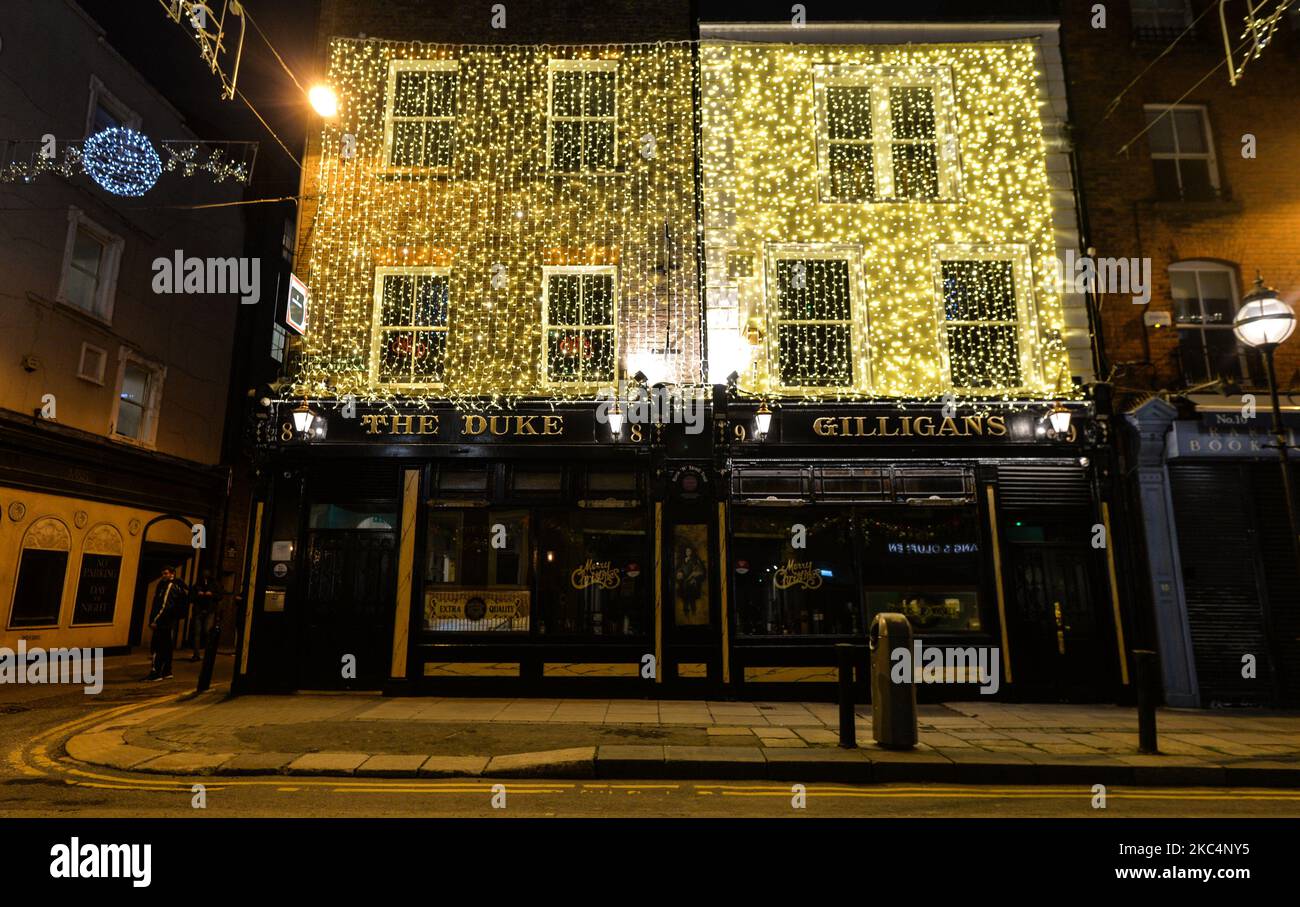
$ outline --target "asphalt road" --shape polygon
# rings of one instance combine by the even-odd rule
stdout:
[[[101,694],[90,698],[77,689],[50,687],[1,687],[0,701],[0,815],[7,817],[512,817],[905,817],[1050,817],[1077,818],[1201,817],[1216,818],[1300,817],[1300,790],[1109,788],[1106,809],[1093,808],[1093,791],[1087,786],[836,785],[808,783],[799,808],[792,785],[773,782],[699,781],[502,781],[500,789],[492,779],[440,780],[262,777],[203,781],[204,808],[195,808],[194,779],[126,774],[77,766],[62,757],[56,733],[42,754],[32,754],[32,738],[92,713],[192,687],[196,666],[179,661],[175,681],[152,684],[133,683],[148,669],[145,657],[113,665]],[[229,673],[230,657],[222,656],[216,680]]]

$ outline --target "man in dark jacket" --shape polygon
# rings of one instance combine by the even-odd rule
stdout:
[[[149,615],[149,624],[152,631],[151,648],[153,659],[152,670],[145,680],[154,681],[172,678],[172,662],[176,624],[185,612],[188,596],[184,583],[176,577],[172,567],[168,566],[162,569]]]

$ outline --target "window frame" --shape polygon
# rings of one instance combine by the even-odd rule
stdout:
[[[60,517],[47,514],[34,518],[24,530],[19,541],[17,560],[14,569],[14,580],[9,599],[9,605],[5,626],[6,630],[16,630],[27,631],[41,629],[58,629],[61,625],[68,592],[68,581],[69,569],[72,564],[72,534],[66,522]],[[21,579],[23,556],[29,548],[33,550],[56,551],[64,552],[65,558],[62,581],[54,622],[14,624],[14,613]],[[28,545],[28,541],[38,527],[47,522],[56,525],[62,532],[61,540],[67,547],[56,548]]]
[[[962,201],[960,138],[954,117],[956,105],[952,66],[914,66],[841,64],[814,65],[815,126],[818,174],[818,201],[823,204],[937,204]],[[869,89],[872,112],[872,138],[857,143],[872,146],[874,197],[867,199],[845,199],[833,195],[830,153],[833,142],[830,137],[827,89],[834,87],[859,87]],[[893,149],[900,144],[921,144],[917,140],[894,139],[890,95],[894,88],[930,88],[934,99],[936,163],[939,194],[933,199],[897,197],[894,176]],[[880,136],[880,128],[888,129],[887,135]]]
[[[119,358],[111,416],[108,428],[108,438],[118,442],[151,449],[155,448],[163,388],[167,370],[166,366],[149,359],[126,347],[120,347]],[[121,406],[121,397],[127,364],[133,364],[149,373],[146,403],[143,408],[141,437],[135,438],[116,432]]]
[[[405,59],[389,61],[383,117],[384,130],[383,151],[383,163],[379,169],[382,173],[398,175],[429,174],[436,175],[450,173],[455,163],[455,136],[460,104],[459,60],[422,60]],[[454,75],[455,85],[456,111],[450,116],[398,117],[395,113],[395,95],[398,73],[404,71],[449,72]],[[391,163],[396,122],[449,122],[453,131],[452,160],[447,165],[425,166],[400,166]]]
[[[1152,111],[1162,111],[1169,115],[1177,111],[1189,110],[1198,112],[1207,151],[1203,153],[1157,152],[1147,142],[1151,161],[1164,160],[1174,160],[1178,179],[1179,197],[1175,199],[1160,198],[1161,201],[1188,201],[1180,161],[1185,160],[1204,160],[1208,162],[1208,173],[1210,184],[1216,198],[1222,198],[1223,190],[1217,155],[1215,151],[1215,143],[1207,105],[1201,104],[1147,104],[1143,106],[1144,115]],[[1175,149],[1178,143],[1177,129],[1173,127],[1173,119],[1171,115],[1167,117],[1171,125]],[[1155,128],[1153,123],[1148,129]]]
[[[1237,379],[1241,384],[1251,385],[1253,381],[1251,362],[1246,348],[1236,339],[1232,321],[1222,325],[1207,325],[1203,323],[1183,326],[1177,321],[1176,314],[1177,303],[1173,295],[1173,273],[1194,273],[1211,271],[1227,274],[1232,294],[1233,314],[1239,311],[1242,304],[1242,288],[1237,267],[1225,262],[1208,259],[1188,259],[1171,263],[1166,269],[1170,282],[1170,299],[1176,309],[1172,326],[1175,331],[1196,330],[1203,334],[1207,330],[1224,330],[1232,332],[1240,371]],[[1214,376],[1207,353],[1208,345],[1202,335],[1202,351],[1205,356],[1206,380],[1212,381],[1216,378],[1230,378],[1234,376]],[[1180,378],[1189,386],[1193,384],[1188,375],[1182,357],[1181,336],[1178,350]],[[1201,280],[1197,275],[1197,302],[1203,319],[1205,312],[1204,303],[1205,297],[1201,290]]]
[[[372,387],[409,391],[439,390],[446,386],[446,381],[453,302],[451,267],[429,266],[380,266],[375,268],[371,326],[371,340],[369,378]],[[398,330],[392,327],[386,328],[382,327],[383,283],[386,276],[417,276],[446,277],[448,287],[446,325],[422,327],[406,326],[399,329],[415,332],[444,333],[443,381],[439,382],[384,382],[380,380],[381,345],[380,340],[385,330]]]
[[[1131,0],[1129,21],[1135,40],[1142,42],[1168,42],[1180,34],[1193,24],[1195,17],[1189,0],[1177,0],[1182,8],[1182,22],[1177,26],[1166,26],[1158,22],[1158,17],[1165,15],[1172,17],[1173,10],[1154,10],[1138,9],[1136,3]],[[1146,14],[1157,20],[1156,25],[1139,25],[1137,20],[1139,13]]]
[[[1032,255],[1027,243],[1008,243],[1004,244],[936,244],[932,251],[938,334],[938,345],[941,361],[941,375],[945,388],[954,392],[972,396],[999,396],[1009,392],[1032,393],[1035,385],[1043,383],[1043,369],[1046,365],[1040,357],[1041,340],[1039,327]],[[954,384],[948,332],[949,325],[1004,325],[1010,323],[1001,321],[949,321],[946,316],[946,300],[944,292],[943,263],[960,261],[1011,261],[1015,287],[1017,319],[1015,324],[1020,363],[1021,384],[1014,387],[959,387]]]
[[[546,109],[546,169],[549,174],[567,176],[596,176],[615,175],[620,172],[619,143],[619,60],[580,60],[549,58],[548,63]],[[588,169],[585,165],[585,155],[580,154],[581,167],[576,170],[561,170],[556,167],[554,161],[554,141],[553,126],[557,120],[563,122],[610,122],[613,127],[613,162],[608,170]],[[609,117],[588,116],[584,114],[577,116],[559,116],[553,113],[554,99],[554,74],[558,72],[614,72],[613,114]]]
[[[92,74],[90,79],[89,96],[84,132],[85,138],[91,138],[94,125],[96,107],[102,106],[119,121],[123,127],[139,130],[143,119],[131,108],[110,91],[99,77]]]
[[[68,213],[68,226],[59,282],[56,292],[56,301],[66,307],[106,325],[111,325],[115,307],[116,287],[124,245],[124,239],[87,217],[79,207],[71,206]],[[69,276],[73,265],[77,236],[83,230],[102,246],[100,258],[101,273],[97,277],[94,308],[88,310],[69,297]]]
[[[550,389],[589,390],[595,391],[616,386],[620,369],[620,292],[617,265],[560,265],[542,267],[541,323],[541,385]],[[612,305],[613,309],[610,329],[613,335],[613,375],[610,380],[584,381],[552,381],[549,371],[549,333],[552,327],[549,320],[549,289],[550,277],[558,275],[578,275],[581,295],[581,277],[594,274],[608,274],[611,278]],[[566,329],[577,330],[581,334],[589,330],[607,330],[604,324],[589,325],[584,322],[577,325],[555,325],[556,329]],[[580,294],[579,312],[583,311]]]
[[[88,342],[82,341],[77,374],[78,378],[99,386],[103,386],[107,367],[107,351]],[[90,350],[99,355],[99,367],[96,374],[88,373],[85,368],[87,354]]]
[[[818,396],[859,389],[871,394],[873,380],[869,341],[870,335],[867,310],[862,246],[854,244],[814,243],[766,244],[764,251],[764,308],[766,315],[766,332],[765,351],[770,385],[780,391],[807,396]],[[788,385],[782,382],[780,372],[779,326],[783,324],[844,324],[844,321],[794,321],[780,318],[778,263],[784,260],[815,260],[846,260],[849,273],[849,314],[850,342],[856,347],[850,351],[850,384],[842,386],[814,386]]]

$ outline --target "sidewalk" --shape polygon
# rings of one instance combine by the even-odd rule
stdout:
[[[920,707],[920,745],[913,751],[882,750],[872,742],[869,706],[857,709],[858,749],[839,748],[836,704],[552,699],[387,698],[363,694],[224,697],[216,691],[109,719],[68,739],[65,752],[76,761],[115,769],[173,775],[299,775],[752,779],[852,782],[1076,783],[1300,787],[1300,714],[1161,710],[1159,717],[1161,755],[1138,755],[1135,710],[1108,706],[1033,705],[971,702]]]

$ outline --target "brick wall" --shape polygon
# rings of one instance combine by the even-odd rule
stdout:
[[[1256,270],[1293,305],[1300,302],[1300,174],[1296,164],[1300,130],[1300,33],[1284,22],[1273,45],[1247,69],[1240,85],[1230,88],[1216,2],[1195,30],[1144,75],[1106,116],[1113,99],[1156,58],[1168,41],[1143,42],[1134,34],[1127,0],[1107,3],[1107,28],[1094,28],[1092,0],[1062,0],[1062,32],[1084,203],[1090,234],[1087,239],[1101,257],[1151,257],[1154,289],[1149,306],[1134,305],[1128,296],[1104,296],[1101,301],[1101,320],[1114,381],[1121,391],[1181,387],[1177,331],[1147,327],[1143,315],[1149,311],[1173,311],[1168,265],[1194,259],[1216,260],[1232,266],[1243,294],[1250,291]],[[1186,93],[1182,103],[1206,106],[1224,196],[1223,201],[1203,204],[1158,201],[1150,145],[1139,133],[1146,127],[1144,105],[1176,103]],[[1277,351],[1279,378],[1283,388],[1300,389],[1300,338],[1294,338]],[[1243,136],[1254,135],[1259,152],[1255,160],[1242,157]],[[1210,0],[1194,0],[1195,12],[1201,14]]]

